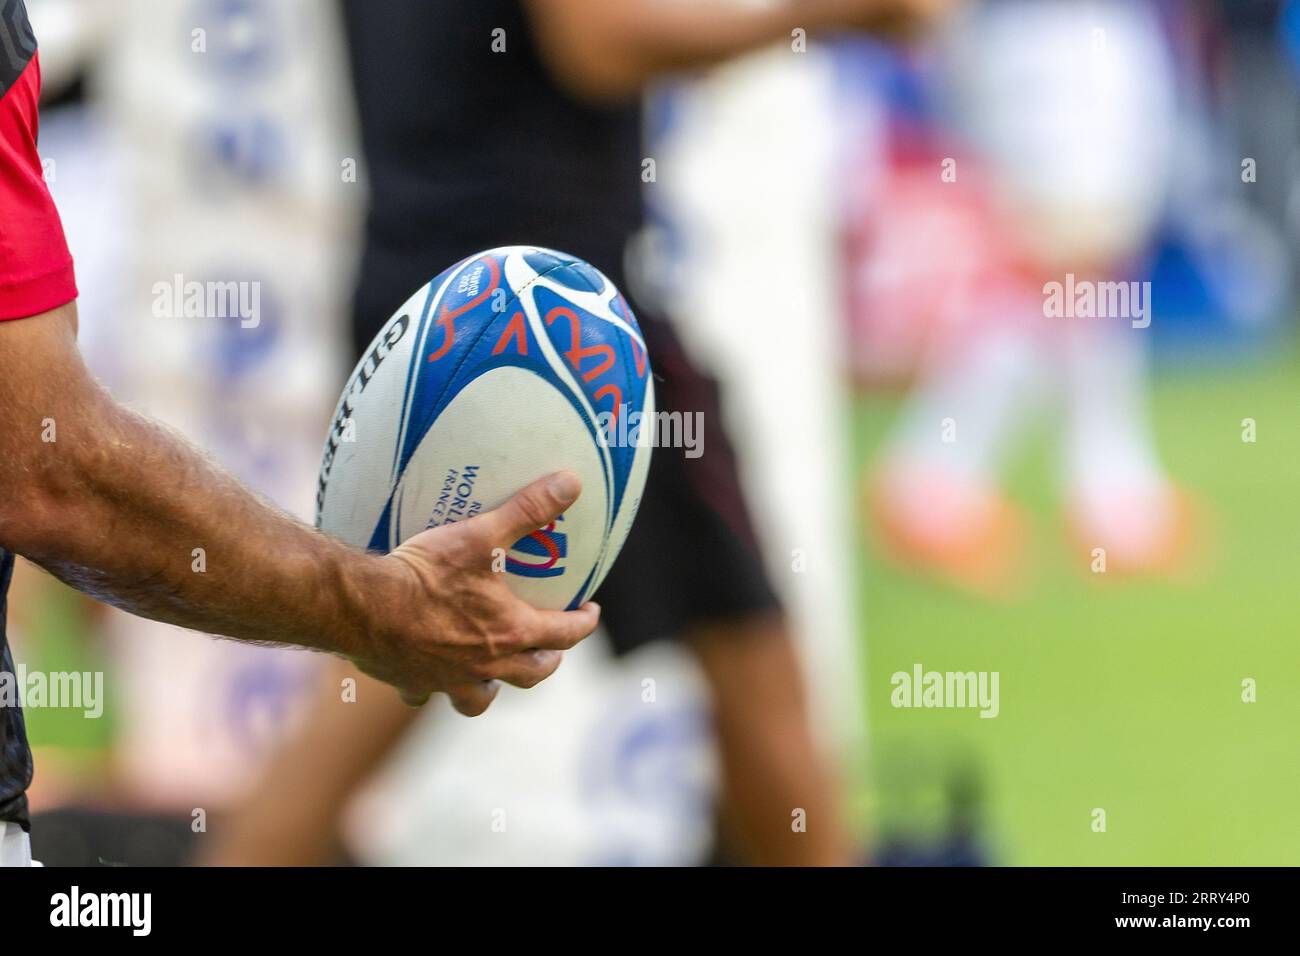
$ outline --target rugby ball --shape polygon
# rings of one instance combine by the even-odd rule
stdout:
[[[470,256],[440,274],[408,299],[379,332],[346,383],[325,444],[316,494],[317,527],[354,545],[383,553],[423,530],[467,519],[496,507],[537,478],[560,469],[572,470],[582,480],[582,495],[560,519],[518,541],[495,562],[513,593],[538,608],[573,609],[585,602],[601,583],[619,552],[635,517],[648,471],[653,433],[654,389],[644,339],[624,298],[609,279],[583,260],[549,249],[510,245]]]

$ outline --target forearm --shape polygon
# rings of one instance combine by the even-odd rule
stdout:
[[[796,0],[761,6],[665,0],[628,0],[619,3],[606,0],[530,0],[530,8],[543,54],[559,79],[580,93],[599,98],[636,95],[647,82],[663,74],[708,67],[791,36],[796,27],[812,32],[837,26],[839,4],[815,0]]]
[[[7,492],[0,513],[0,546],[20,553],[76,587],[141,616],[248,641],[294,643],[331,651],[347,651],[356,615],[358,576],[369,560],[270,507],[177,434],[116,404],[100,387],[71,368],[65,381],[28,405],[27,414],[9,417],[2,454],[9,459],[3,480]]]
[[[347,549],[269,506],[172,431],[105,401],[99,414],[68,423],[73,434],[62,440],[77,449],[62,458],[68,469],[30,499],[42,513],[36,525],[43,533],[23,549],[29,558],[85,592],[141,616],[250,641],[289,642],[329,650],[342,650],[350,611]]]
[[[609,4],[607,16],[613,20],[608,29],[611,41],[619,45],[630,66],[650,75],[709,66],[786,37],[801,21],[797,5],[786,3],[757,7],[730,5],[666,2],[662,0],[635,0],[635,2]]]

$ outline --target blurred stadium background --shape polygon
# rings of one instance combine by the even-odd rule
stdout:
[[[1296,541],[1300,539],[1300,408],[1294,279],[1300,235],[1300,2],[1131,2],[974,2],[941,36],[904,54],[860,38],[810,39],[805,53],[779,47],[657,94],[647,155],[657,158],[657,181],[646,187],[655,222],[637,244],[647,278],[667,291],[688,342],[721,379],[773,572],[802,634],[823,729],[839,753],[864,854],[886,863],[1099,864],[1287,864],[1300,858],[1294,728],[1300,723]],[[323,430],[347,366],[345,326],[364,191],[336,7],[321,0],[29,0],[49,92],[40,145],[80,271],[83,348],[114,392],[178,426],[265,494],[307,519]],[[1058,451],[1068,412],[1030,388],[1010,390],[1010,403],[1036,414],[998,459],[1000,487],[1026,517],[1025,582],[1014,594],[991,596],[892,558],[863,490],[908,414],[934,344],[969,341],[952,288],[965,288],[986,312],[1014,267],[989,248],[1057,241],[1043,218],[1041,235],[1013,235],[980,211],[997,189],[999,136],[1030,149],[1038,118],[1083,96],[1072,81],[1025,83],[1050,29],[1130,55],[1131,87],[1167,92],[1130,103],[1110,88],[1099,110],[1131,109],[1124,197],[1128,243],[1127,274],[1153,282],[1154,323],[1129,335],[1152,360],[1140,377],[1162,469],[1199,504],[1195,562],[1181,576],[1095,575],[1068,545]],[[710,856],[712,767],[707,700],[688,658],[668,645],[617,662],[591,641],[542,689],[503,698],[488,719],[460,723],[436,705],[350,815],[345,858],[368,863],[699,863]],[[193,640],[89,603],[29,567],[10,597],[15,654],[32,669],[105,671],[105,716],[34,707],[27,717],[37,755],[35,855],[49,862],[183,862],[200,838],[194,821],[232,806],[293,723],[317,661],[308,655]],[[151,288],[179,273],[261,281],[262,325],[154,319]],[[1000,715],[891,707],[889,675],[920,663],[935,669],[1001,673]],[[950,191],[937,174],[949,156],[990,175]],[[1071,236],[1090,215],[1108,228],[1125,216],[1073,196]],[[486,815],[498,805],[521,808],[508,838],[490,831]],[[661,687],[658,707],[640,703],[645,674]],[[1257,680],[1258,702],[1242,703],[1244,679]],[[1106,834],[1091,829],[1093,808],[1106,808]],[[913,189],[917,167],[934,175]]]

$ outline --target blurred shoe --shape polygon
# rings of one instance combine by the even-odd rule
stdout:
[[[1154,489],[1096,492],[1074,495],[1067,509],[1067,519],[1072,547],[1079,553],[1083,568],[1095,576],[1181,576],[1191,570],[1207,523],[1204,511],[1182,490],[1172,485],[1164,485]]]
[[[914,570],[935,575],[951,584],[982,597],[1004,601],[1016,597],[1024,588],[1025,523],[1017,508],[995,491],[951,476],[938,469],[890,465],[868,480],[867,493],[869,511],[883,554],[897,564]]]

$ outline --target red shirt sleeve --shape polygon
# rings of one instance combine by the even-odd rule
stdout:
[[[36,148],[40,81],[38,56],[34,52],[15,82],[0,94],[0,321],[37,315],[77,298],[72,258],[67,245],[58,213],[43,177],[42,163]]]

